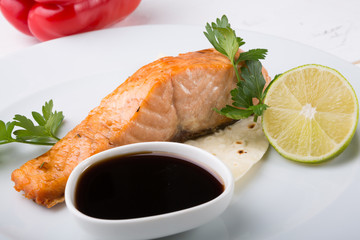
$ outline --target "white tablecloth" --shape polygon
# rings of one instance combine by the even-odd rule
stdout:
[[[345,0],[341,1],[331,0],[305,0],[301,1],[285,0],[274,0],[270,1],[264,0],[249,1],[233,0],[183,0],[179,1],[169,0],[143,0],[135,12],[122,22],[115,24],[114,28],[126,26],[154,24],[170,24],[203,25],[207,22],[212,21],[223,14],[227,15],[234,28],[249,30],[265,33],[307,44],[331,53],[354,64],[360,60],[360,0]],[[4,56],[31,46],[41,43],[32,37],[23,34],[14,29],[1,14],[0,19],[0,56]]]

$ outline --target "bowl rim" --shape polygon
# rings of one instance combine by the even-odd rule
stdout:
[[[91,156],[80,163],[74,168],[69,177],[65,189],[65,203],[70,212],[77,217],[88,222],[107,224],[129,224],[142,223],[155,220],[159,220],[174,216],[186,214],[192,211],[200,211],[210,205],[212,205],[221,200],[230,194],[232,196],[234,189],[234,180],[232,174],[228,168],[220,159],[203,149],[182,143],[154,141],[152,142],[148,142],[134,143],[112,148],[98,153]],[[81,212],[75,207],[74,201],[74,195],[76,188],[76,183],[80,175],[90,166],[95,163],[111,157],[119,156],[130,153],[138,153],[142,151],[147,151],[164,152],[183,156],[185,161],[188,161],[197,163],[206,170],[211,172],[221,178],[221,180],[224,185],[224,191],[215,198],[202,204],[180,210],[167,213],[143,217],[126,219],[102,219],[89,216]],[[197,152],[202,156],[209,157],[211,165],[216,164],[221,169],[215,169],[208,164],[203,162],[195,157],[190,159],[182,153],[169,150],[148,150],[148,148],[159,148],[176,147],[184,149]]]

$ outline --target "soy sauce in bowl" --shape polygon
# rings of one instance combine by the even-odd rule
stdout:
[[[65,201],[68,209],[84,232],[101,238],[108,237],[113,237],[119,240],[153,239],[189,230],[205,223],[218,216],[229,206],[234,190],[234,180],[231,173],[224,163],[211,154],[201,149],[181,143],[163,142],[148,142],[131,144],[107,150],[94,155],[85,160],[75,167],[69,177],[65,190]]]
[[[193,207],[207,202],[219,196],[224,190],[224,186],[219,177],[200,166],[181,156],[164,152],[140,152],[138,153],[133,153],[102,160],[88,167],[81,175],[77,183],[75,195],[75,206],[81,212],[91,217],[103,219],[129,219],[145,217],[168,213]]]

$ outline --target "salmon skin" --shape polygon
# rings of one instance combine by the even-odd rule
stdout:
[[[231,64],[227,58],[212,48],[199,51],[182,54],[176,57],[164,57],[141,68],[101,101],[100,105],[93,109],[86,118],[48,151],[42,155],[25,163],[18,169],[14,170],[11,177],[15,184],[14,188],[18,191],[23,191],[25,196],[39,204],[49,208],[64,201],[64,192],[67,180],[73,169],[83,160],[97,153],[114,147],[132,143],[150,141],[183,141],[217,128],[222,125],[227,124],[232,120],[218,114],[212,109],[216,108],[220,109],[231,102],[230,90],[236,87],[236,77]],[[268,74],[264,71],[264,76],[269,80]]]

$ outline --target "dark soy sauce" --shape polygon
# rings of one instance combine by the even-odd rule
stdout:
[[[179,157],[171,154],[159,152],[147,152],[121,156],[101,161],[91,166],[84,171],[80,177],[77,184],[75,196],[75,203],[78,210],[87,215],[92,217],[104,219],[127,219],[151,216],[172,212],[192,207],[209,201],[220,195],[224,190],[223,183],[215,176],[203,168],[189,161],[183,160]]]

